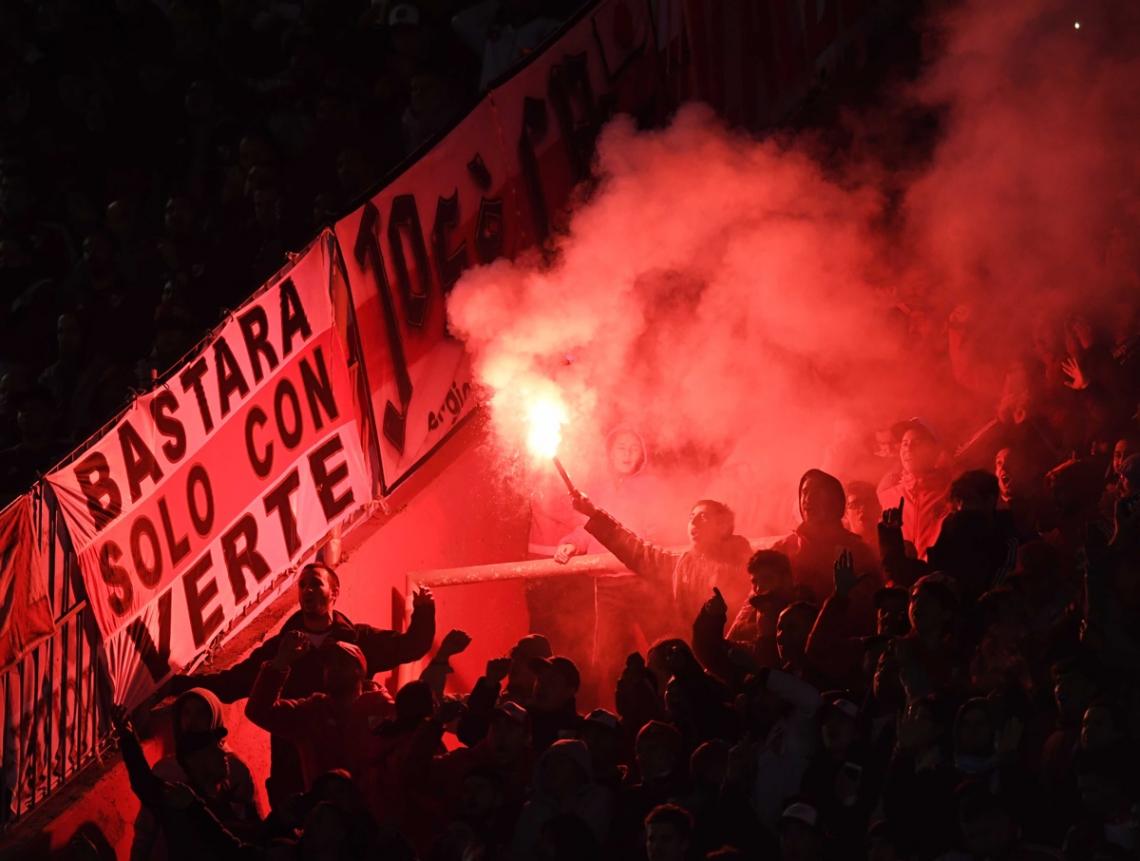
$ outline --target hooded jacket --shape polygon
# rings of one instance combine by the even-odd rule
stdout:
[[[251,773],[243,761],[231,751],[225,751],[228,789],[219,797],[204,803],[224,827],[240,831],[258,825],[260,821],[254,802],[254,787]],[[156,778],[171,783],[192,783],[189,775],[182,762],[182,757],[197,745],[198,739],[179,733],[179,722],[181,710],[188,698],[195,697],[204,701],[211,713],[210,733],[220,740],[227,733],[220,701],[211,691],[195,687],[179,696],[172,710],[175,754],[166,756],[154,764],[151,770]],[[130,852],[130,861],[145,861],[169,857],[162,823],[151,807],[144,805],[140,809],[134,824],[135,830]]]
[[[667,590],[673,597],[674,615],[673,626],[676,632],[687,632],[714,587],[719,588],[729,606],[739,606],[748,594],[751,585],[746,566],[752,547],[743,536],[732,534],[713,552],[691,548],[683,552],[666,550],[642,539],[627,529],[609,514],[599,510],[586,524],[586,530],[594,536],[630,570]]]
[[[810,469],[800,479],[798,492],[801,499],[800,514],[804,516],[802,505],[802,491],[808,481],[814,479],[820,482],[831,500],[829,515],[825,523],[808,523],[805,518],[794,532],[774,545],[772,549],[783,553],[790,558],[795,585],[810,592],[816,602],[821,603],[831,594],[834,584],[834,566],[840,550],[849,550],[853,554],[856,573],[877,580],[879,565],[875,554],[862,538],[846,529],[841,523],[846,509],[846,495],[842,485],[836,477],[817,469]],[[865,596],[874,591],[874,584],[865,584],[859,588]],[[857,607],[857,618],[864,619],[863,607]]]
[[[536,763],[532,797],[524,807],[516,827],[510,854],[511,861],[530,861],[534,858],[544,825],[559,814],[571,814],[579,817],[588,827],[598,842],[604,844],[608,834],[615,807],[615,796],[611,790],[594,782],[590,753],[584,742],[576,739],[564,739],[556,742],[541,755]],[[555,760],[562,760],[562,764],[572,763],[584,777],[583,784],[569,797],[561,799],[555,797],[548,773]]]

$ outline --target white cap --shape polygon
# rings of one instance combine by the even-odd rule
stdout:
[[[816,829],[818,822],[818,811],[811,805],[804,802],[794,802],[785,809],[781,817],[782,820],[792,820],[800,822],[811,828]]]

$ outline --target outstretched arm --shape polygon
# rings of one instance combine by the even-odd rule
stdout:
[[[418,660],[428,653],[435,636],[435,601],[430,589],[423,587],[413,595],[413,611],[407,630],[402,633],[390,630],[384,630],[362,624],[356,625],[357,643],[364,653],[368,663],[368,675],[392,669],[400,665]]]
[[[574,498],[574,508],[589,517],[584,529],[592,535],[628,568],[635,573],[667,586],[671,592],[673,572],[680,555],[666,550],[644,540],[623,526],[609,514],[598,508],[584,495],[579,493]]]

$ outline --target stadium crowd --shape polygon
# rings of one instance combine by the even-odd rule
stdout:
[[[886,441],[894,462],[877,483],[808,469],[798,487],[801,521],[787,537],[755,552],[734,530],[733,512],[716,499],[697,500],[688,519],[689,547],[681,552],[651,545],[580,492],[571,497],[588,539],[611,551],[635,576],[641,610],[627,619],[655,638],[647,653],[631,652],[615,677],[601,659],[584,668],[564,654],[576,646],[538,631],[522,638],[508,655],[492,658],[470,692],[445,691],[451,660],[471,643],[461,630],[445,634],[421,673],[391,695],[372,679],[377,672],[425,657],[435,641],[434,598],[417,592],[410,624],[402,634],[352,622],[334,608],[340,585],[333,569],[314,564],[301,571],[298,612],[244,661],[223,672],[175,679],[174,755],[150,767],[126,719],[118,726],[134,789],[142,802],[133,858],[415,858],[448,861],[611,859],[927,860],[1134,859],[1140,851],[1140,672],[1140,440],[1137,433],[1137,320],[1134,309],[1113,341],[1082,316],[1068,317],[1006,381],[996,417],[954,449],[918,418],[897,423]],[[256,810],[249,771],[226,745],[221,703],[244,699],[246,716],[273,738],[268,815]],[[643,457],[629,434],[617,434],[613,456],[632,472]],[[600,707],[585,712],[589,675],[600,676]],[[580,552],[572,539],[552,554],[558,562]]]

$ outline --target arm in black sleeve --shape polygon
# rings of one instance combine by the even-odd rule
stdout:
[[[600,510],[586,522],[585,529],[613,554],[631,571],[659,583],[672,594],[672,576],[680,554],[665,550],[644,540],[623,526],[608,513]]]
[[[692,642],[694,655],[706,670],[731,685],[740,680],[736,677],[741,674],[731,656],[733,646],[724,638],[724,630],[727,620],[726,614],[712,611],[706,606],[699,611],[692,628]]]
[[[380,629],[364,624],[356,624],[357,644],[363,651],[368,662],[369,675],[384,671],[422,658],[430,650],[435,634],[435,604],[424,604],[414,608],[407,630],[403,633]]]
[[[460,741],[471,748],[485,738],[488,731],[491,717],[500,695],[500,685],[483,676],[478,679],[467,701],[467,709],[460,719],[456,734]]]
[[[904,588],[909,588],[915,581],[928,572],[928,566],[923,561],[908,557],[901,529],[879,523],[878,530],[882,567],[889,581]]]
[[[207,857],[219,859],[223,861],[261,861],[265,856],[264,851],[256,845],[247,843],[238,838],[224,826],[201,800],[196,798],[194,802],[181,813],[192,840],[207,851]]]
[[[128,775],[131,788],[142,804],[149,808],[161,808],[163,803],[162,780],[154,775],[146,759],[140,742],[133,728],[126,726],[119,728],[118,735],[121,753]]]
[[[171,681],[171,693],[178,694],[195,687],[201,687],[214,693],[222,702],[230,703],[248,696],[263,664],[274,657],[278,651],[279,635],[274,635],[266,640],[246,658],[233,666],[215,673],[174,677]]]

